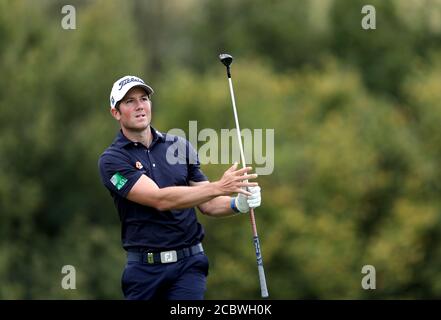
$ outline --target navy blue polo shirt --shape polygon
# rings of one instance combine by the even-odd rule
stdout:
[[[128,200],[127,195],[133,186],[142,175],[146,175],[156,183],[159,188],[174,186],[189,186],[190,181],[198,182],[207,180],[206,176],[202,173],[196,151],[187,140],[177,136],[161,133],[151,128],[153,136],[152,144],[147,148],[142,144],[128,140],[120,130],[110,147],[100,156],[98,164],[102,182],[109,191],[112,196],[122,224],[122,243],[124,248],[145,247],[153,250],[164,249],[178,249],[194,245],[203,240],[204,231],[196,216],[195,208],[164,211],[159,211],[155,208],[142,205]]]

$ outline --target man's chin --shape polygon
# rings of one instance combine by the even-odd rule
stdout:
[[[129,126],[125,126],[126,128],[127,129],[134,132],[140,132],[144,131],[150,127],[150,123],[146,124],[138,124]]]

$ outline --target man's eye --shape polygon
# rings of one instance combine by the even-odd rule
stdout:
[[[142,97],[143,101],[148,101],[149,100],[148,97],[143,97],[143,99]]]
[[[126,104],[133,102],[133,100],[131,99],[127,100],[126,99]]]

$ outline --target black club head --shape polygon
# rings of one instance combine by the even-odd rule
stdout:
[[[231,55],[227,54],[220,54],[219,57],[220,61],[228,68],[231,64],[233,61],[233,57]]]

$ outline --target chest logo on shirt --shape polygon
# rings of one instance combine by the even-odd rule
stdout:
[[[141,162],[137,161],[135,164],[136,168],[140,170],[141,169],[143,168],[143,164],[142,166]]]

